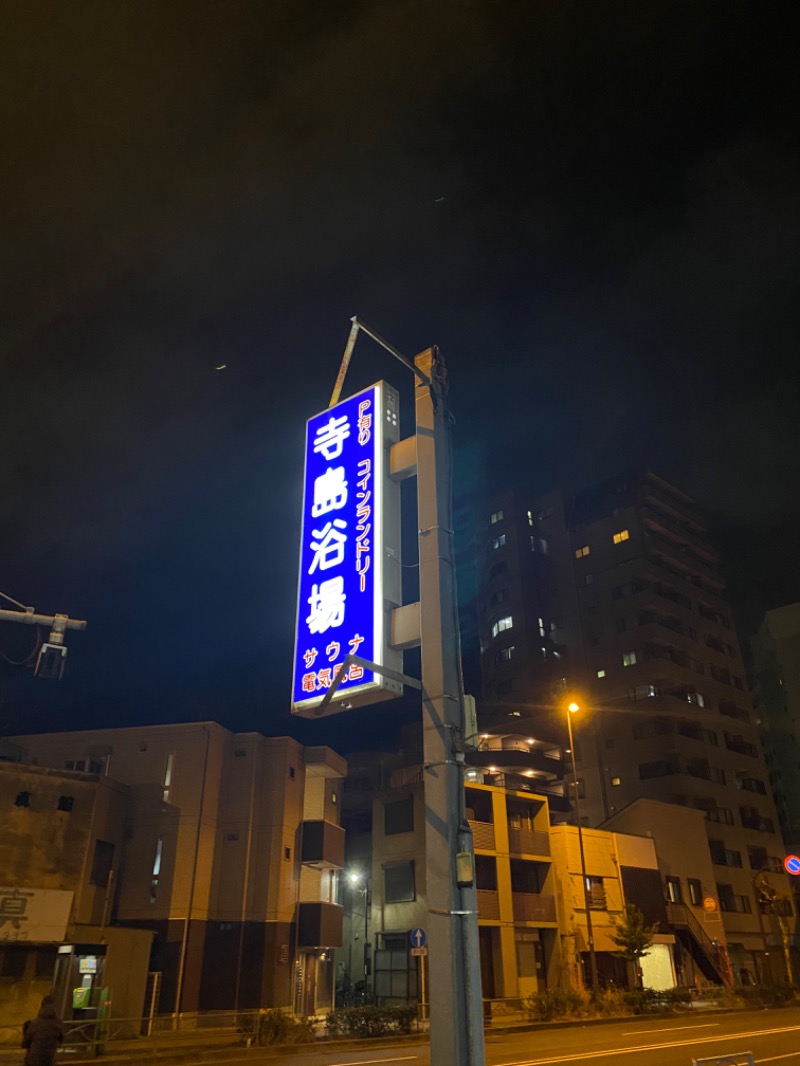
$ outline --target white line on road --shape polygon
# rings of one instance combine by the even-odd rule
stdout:
[[[415,1060],[419,1058],[418,1056],[404,1056],[402,1057],[385,1058],[370,1060],[358,1060],[348,1063],[332,1063],[328,1066],[374,1066],[374,1064],[384,1064]],[[241,1056],[236,1058],[218,1059],[213,1060],[214,1066],[220,1066],[225,1063],[236,1063],[240,1064],[253,1061],[251,1057]],[[327,1052],[321,1048],[315,1048],[308,1054],[331,1054],[332,1050]],[[186,1064],[186,1066],[198,1066],[201,1062],[206,1063],[210,1060],[195,1060],[195,1062]],[[253,1048],[254,1052],[267,1049]]]
[[[740,1033],[738,1032],[714,1036],[701,1037],[695,1040],[674,1041],[658,1044],[616,1048],[590,1052],[584,1051],[569,1055],[565,1055],[543,1059],[530,1060],[519,1060],[498,1065],[501,1066],[550,1066],[550,1064],[574,1062],[579,1053],[581,1057],[581,1061],[612,1056],[677,1047],[716,1042],[731,1039],[739,1039],[799,1031],[800,1025]]]
[[[630,1031],[624,1031],[619,1035],[637,1035],[664,1032],[672,1032],[684,1029],[697,1029],[705,1027],[718,1027],[721,1023],[702,1023],[698,1025],[667,1027],[657,1029]]]
[[[348,1063],[340,1063],[330,1064],[330,1066],[370,1066],[370,1064],[389,1063],[399,1062],[412,1060],[416,1060],[419,1056],[403,1056],[405,1057],[385,1058],[370,1060],[359,1060]]]
[[[762,1063],[771,1061],[775,1061],[782,1059],[800,1056],[800,1051],[793,1052],[775,1056],[767,1057],[766,1058],[762,1057],[759,1058],[759,1063]]]

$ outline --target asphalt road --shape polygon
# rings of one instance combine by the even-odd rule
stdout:
[[[688,1017],[630,1019],[608,1025],[592,1025],[505,1034],[486,1034],[486,1066],[570,1066],[589,1062],[596,1066],[607,1066],[619,1059],[616,1066],[691,1066],[693,1059],[709,1059],[751,1051],[757,1063],[800,1064],[800,1007],[780,1010]],[[295,1066],[431,1066],[428,1047],[426,1043],[374,1047],[360,1051],[318,1052],[282,1055],[280,1061]],[[275,1058],[255,1049],[245,1057],[232,1058],[224,1051],[215,1059],[203,1058],[205,1063],[276,1062]]]

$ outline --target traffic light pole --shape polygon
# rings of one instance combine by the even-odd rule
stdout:
[[[423,374],[415,388],[423,735],[427,907],[429,914],[430,1061],[438,1066],[485,1066],[476,891],[473,882],[460,888],[456,855],[467,853],[475,864],[472,837],[466,818],[462,760],[456,758],[466,732],[457,607],[452,512],[452,459],[446,395],[446,368],[436,349],[428,349],[415,357],[415,365]]]

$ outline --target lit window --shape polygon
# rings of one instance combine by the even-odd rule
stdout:
[[[546,636],[546,632],[543,618],[538,618],[538,623],[539,635],[543,637]]]
[[[499,633],[511,628],[512,628],[513,624],[512,616],[507,616],[498,620],[492,627],[492,637],[496,637]]]
[[[591,585],[594,579],[593,574],[589,573],[584,576],[584,585]]]
[[[150,903],[155,903],[156,899],[161,867],[163,843],[163,839],[158,837],[151,876],[150,891],[149,897]]]
[[[637,664],[637,656],[635,651],[623,653],[622,659],[623,661],[623,666],[629,666]]]
[[[603,678],[607,675],[604,669],[599,669],[596,674],[597,678]]]
[[[502,509],[495,512],[490,515],[490,524],[496,524],[504,519],[504,511]]]
[[[500,649],[495,657],[495,662],[498,664],[509,661],[513,658],[515,651],[515,646],[510,646],[505,648]]]
[[[629,531],[626,529],[613,534],[613,543],[618,544],[629,539]]]
[[[590,546],[586,545],[579,548],[575,550],[575,558],[581,558],[590,555]]]
[[[611,782],[612,786],[620,786],[621,784],[621,779],[619,776],[615,776],[611,778]]]
[[[502,533],[499,537],[493,538],[492,543],[492,549],[496,550],[506,544],[506,535]]]
[[[529,509],[527,512],[527,518],[528,524],[529,526],[533,526],[533,517],[532,513]]]

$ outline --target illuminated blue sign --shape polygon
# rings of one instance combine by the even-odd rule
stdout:
[[[399,486],[388,477],[389,447],[398,440],[398,398],[395,389],[380,382],[316,416],[307,422],[298,598],[292,700],[294,713],[314,714],[348,653],[372,663],[402,670],[402,656],[388,647],[391,608],[400,604]],[[398,695],[402,686],[361,665],[351,664],[326,709],[326,714]]]

